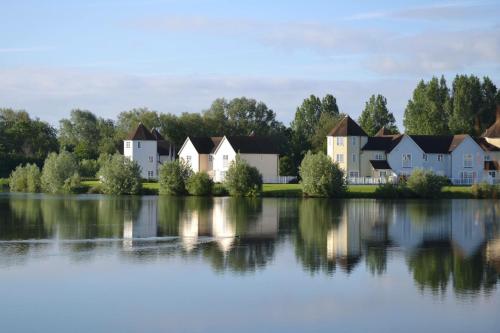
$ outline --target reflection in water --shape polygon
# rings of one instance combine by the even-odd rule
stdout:
[[[26,264],[32,255],[53,251],[63,251],[76,260],[92,260],[95,254],[104,249],[117,252],[124,258],[134,258],[140,261],[162,257],[180,255],[185,258],[200,258],[211,265],[215,271],[252,272],[270,265],[276,255],[277,244],[292,245],[297,260],[306,271],[312,274],[320,272],[335,276],[337,269],[349,275],[364,267],[373,275],[388,275],[388,261],[404,261],[415,284],[421,290],[428,289],[436,293],[443,293],[451,286],[456,294],[467,295],[496,288],[500,274],[500,255],[499,202],[483,200],[402,201],[360,200],[203,198],[137,197],[114,197],[94,195],[64,196],[0,194],[0,267]]]

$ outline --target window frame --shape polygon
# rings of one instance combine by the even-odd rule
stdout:
[[[402,153],[402,168],[412,168],[412,154],[410,153]],[[409,161],[409,166],[408,164]],[[406,165],[405,163],[406,161]]]
[[[467,168],[468,169],[473,168],[473,154],[469,153],[464,153],[463,156],[463,168]],[[470,162],[470,166],[468,163],[465,162]]]

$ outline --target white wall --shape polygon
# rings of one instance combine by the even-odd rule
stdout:
[[[141,178],[152,178],[156,179],[158,176],[158,164],[157,143],[156,141],[144,140],[124,140],[124,156],[129,158],[133,161],[137,162],[141,169]],[[153,171],[153,177],[148,177],[148,171]],[[127,142],[131,143],[130,144],[130,148],[127,148]],[[152,157],[152,161],[150,161],[149,157]]]
[[[393,171],[398,175],[402,173],[406,173],[410,174],[416,168],[424,168],[423,157],[423,151],[411,138],[406,135],[405,134],[398,144],[391,152],[387,154],[387,160]],[[412,164],[411,168],[403,168],[402,155],[402,154],[406,153],[410,153],[412,158]]]
[[[227,170],[230,164],[236,157],[236,153],[230,144],[224,136],[221,142],[218,149],[214,155],[213,162],[214,179],[217,183],[223,181],[224,174]],[[222,156],[227,155],[228,159],[228,162],[226,166],[224,166],[224,161]]]
[[[477,145],[477,144],[471,137],[467,136],[460,144],[451,154],[452,161],[451,162],[451,179],[457,179],[461,178],[461,172],[467,171],[471,171],[476,172],[479,181],[481,181],[483,177],[484,167],[484,156],[485,154],[481,147]],[[464,168],[463,157],[466,153],[471,153],[473,156],[473,163],[472,168]]]
[[[187,161],[189,156],[191,157],[191,161],[190,163],[191,167],[194,172],[200,172],[199,155],[197,151],[192,143],[188,138],[184,145],[179,152],[179,158],[182,160]]]
[[[451,154],[442,154],[442,161],[438,161],[438,154],[427,154],[427,161],[423,160],[423,167],[427,170],[432,171],[437,174],[449,177],[451,177]]]

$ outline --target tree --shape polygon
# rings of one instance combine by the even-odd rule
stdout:
[[[449,133],[448,122],[448,117],[447,106],[449,102],[449,91],[443,76],[439,81],[435,76],[426,84],[422,79],[413,92],[412,99],[408,101],[408,104],[405,110],[403,123],[407,134],[432,135],[443,135]]]
[[[337,164],[332,162],[330,158],[322,152],[314,154],[309,151],[305,156],[300,166],[300,175],[302,180],[303,192],[306,196],[327,197],[339,197],[343,196],[346,190],[346,183],[343,171],[339,168]]]
[[[190,176],[186,184],[186,188],[189,194],[197,196],[204,196],[212,194],[213,182],[207,173],[203,172],[198,172]]]
[[[456,134],[465,133],[473,135],[476,134],[480,134],[480,112],[482,104],[481,85],[480,79],[473,75],[469,76],[465,75],[457,75],[453,81],[452,96],[451,95],[449,127],[452,133]]]
[[[225,176],[224,183],[225,188],[226,188],[231,196],[258,196],[262,191],[262,182],[263,184],[262,176],[256,168],[251,166],[238,155],[237,154],[235,160],[231,162]]]
[[[147,108],[143,107],[144,108],[135,108],[131,110],[122,112],[118,115],[118,119],[116,125],[117,133],[117,137],[121,140],[123,139],[138,126],[138,124],[142,122],[148,129],[160,127],[160,123],[158,113]]]
[[[102,192],[106,194],[122,195],[123,194],[139,194],[142,188],[140,166],[135,162],[119,154],[115,154],[104,162],[98,173],[101,183]]]
[[[406,185],[417,197],[424,198],[437,198],[441,194],[441,190],[443,186],[447,185],[449,181],[446,177],[437,175],[430,171],[425,170],[421,169],[415,169],[408,178]]]
[[[366,101],[365,107],[358,121],[360,125],[363,129],[369,136],[374,136],[383,126],[387,129],[392,133],[398,133],[398,130],[395,124],[395,120],[394,116],[387,108],[387,101],[385,97],[379,94],[378,96],[372,95],[367,103]]]
[[[62,151],[60,154],[54,153],[49,154],[45,161],[42,171],[41,180],[42,189],[46,192],[51,193],[71,192],[79,183],[78,163],[74,155],[66,151]]]
[[[289,156],[281,156],[279,160],[279,172],[280,176],[293,176],[297,174],[297,170],[294,166],[293,162]]]
[[[475,127],[475,131],[476,135],[480,135],[489,127],[495,122],[496,118],[496,111],[497,105],[500,105],[500,101],[497,99],[499,95],[497,88],[489,78],[490,77],[484,77],[481,87],[481,106],[478,117],[476,119]]]
[[[78,159],[95,159],[98,155],[98,146],[95,142],[99,142],[100,136],[97,117],[91,111],[75,109],[71,111],[70,119],[63,119],[60,121],[59,140],[61,147],[66,150],[74,151]]]
[[[159,194],[172,195],[181,195],[186,193],[186,183],[192,173],[190,166],[182,160],[178,160],[170,162],[164,164],[160,167],[159,176]]]
[[[9,181],[9,187],[11,192],[39,192],[41,188],[40,169],[34,164],[28,164],[25,166],[20,165],[10,174]]]

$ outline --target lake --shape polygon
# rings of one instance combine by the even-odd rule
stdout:
[[[268,198],[260,199],[222,198],[118,197],[98,195],[61,196],[0,193],[0,332],[7,332],[379,332],[500,332],[500,200],[341,200]]]

